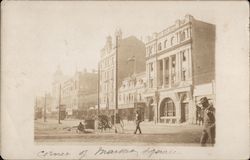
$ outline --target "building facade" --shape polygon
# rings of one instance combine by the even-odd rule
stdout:
[[[86,70],[82,72],[75,72],[75,74],[70,78],[63,82],[61,87],[61,102],[62,106],[64,106],[67,116],[68,117],[76,117],[81,118],[88,109],[92,107],[94,108],[96,104],[97,98],[97,73],[95,72],[87,72]]]
[[[154,33],[152,37],[148,37],[146,44],[146,75],[147,87],[144,95],[147,102],[149,114],[153,116],[149,119],[162,123],[180,123],[187,122],[192,123],[196,121],[196,103],[200,96],[208,96],[214,98],[215,61],[215,26],[195,19],[190,15],[186,15],[183,20],[177,20],[175,24],[158,33]]]
[[[116,108],[115,103],[116,105],[115,99],[116,93],[116,69],[118,69],[118,88],[120,88],[123,82],[124,78],[140,72],[145,71],[145,47],[144,43],[133,36],[128,37],[123,39],[121,30],[117,30],[115,34],[115,39],[113,42],[111,36],[108,36],[104,47],[101,51],[101,59],[99,63],[99,100],[100,110],[113,110]],[[116,67],[116,56],[118,53],[118,61]]]
[[[144,93],[146,88],[146,74],[145,72],[141,72],[141,73],[134,74],[131,76],[125,78],[122,82],[122,84],[119,89],[118,100],[118,106],[119,112],[123,119],[132,120],[134,119],[134,116],[135,110],[140,110],[143,115],[142,117],[145,119],[149,118],[148,117],[147,111],[146,101],[144,97]]]

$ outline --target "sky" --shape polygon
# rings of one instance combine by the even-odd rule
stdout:
[[[154,32],[158,32],[174,24],[175,20],[179,19],[183,19],[186,14],[191,14],[196,19],[215,24],[219,26],[224,24],[221,20],[224,16],[217,16],[225,11],[218,9],[220,5],[215,5],[211,3],[202,3],[178,2],[114,2],[84,2],[76,1],[72,2],[66,1],[40,2],[12,2],[8,3],[3,6],[3,33],[5,48],[8,52],[8,56],[4,57],[4,61],[8,66],[6,71],[9,75],[15,71],[13,80],[14,86],[20,86],[24,83],[32,85],[32,89],[35,94],[50,92],[52,80],[52,76],[58,66],[62,69],[63,73],[67,75],[73,75],[76,70],[82,71],[86,67],[88,70],[97,69],[97,63],[100,58],[100,51],[104,46],[106,37],[109,35],[114,36],[115,29],[121,28],[124,37],[133,35],[140,39],[144,40]]]

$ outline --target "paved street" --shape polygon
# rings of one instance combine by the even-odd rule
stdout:
[[[50,142],[70,142],[88,144],[106,144],[104,145],[113,144],[117,144],[121,143],[125,145],[129,145],[133,144],[144,145],[157,144],[161,145],[166,143],[170,145],[172,144],[189,145],[199,145],[199,141],[201,132],[201,126],[184,124],[172,126],[161,124],[155,125],[154,123],[146,122],[141,122],[142,135],[136,134],[138,135],[132,134],[135,128],[135,124],[132,122],[125,122],[124,128],[124,132],[116,134],[113,129],[108,130],[104,132],[90,130],[89,129],[90,133],[76,133],[76,129],[70,129],[70,127],[75,126],[80,122],[77,120],[66,120],[61,122],[60,126],[56,120],[48,120],[46,123],[41,120],[35,120],[35,141],[39,143]]]

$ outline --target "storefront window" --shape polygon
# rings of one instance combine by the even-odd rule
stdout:
[[[168,98],[166,99],[162,102],[160,112],[161,112],[160,115],[166,117],[171,117],[176,115],[176,111],[174,103],[172,100],[173,99]]]

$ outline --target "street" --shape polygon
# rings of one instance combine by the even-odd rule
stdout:
[[[124,133],[115,133],[114,129],[107,130],[102,132],[100,131],[89,130],[91,133],[77,133],[76,130],[70,127],[78,126],[79,120],[64,120],[61,125],[55,120],[47,120],[47,122],[43,122],[42,120],[35,120],[35,140],[37,143],[64,142],[72,142],[77,143],[94,145],[98,144],[105,145],[119,144],[126,145],[136,144],[137,145],[160,145],[165,144],[172,145],[170,144],[179,145],[199,145],[199,141],[201,133],[201,126],[188,124],[174,125],[156,124],[152,122],[142,122],[141,124],[142,134],[134,134],[135,125],[134,122],[124,122]]]

